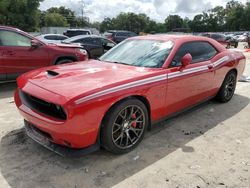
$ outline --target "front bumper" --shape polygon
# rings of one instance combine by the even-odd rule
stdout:
[[[86,148],[80,149],[74,149],[59,145],[52,142],[49,136],[45,135],[47,134],[38,129],[30,123],[26,121],[24,121],[25,125],[25,129],[26,133],[30,138],[43,146],[48,149],[64,157],[81,157],[88,154],[98,150],[100,149],[100,145],[97,143],[93,145]]]
[[[90,146],[94,145],[98,142],[99,138],[98,136],[99,132],[99,121],[97,118],[93,119],[87,117],[91,116],[82,116],[83,112],[79,110],[71,117],[66,120],[60,120],[48,115],[44,114],[38,109],[34,109],[30,108],[24,104],[19,94],[18,89],[15,93],[15,102],[18,109],[20,113],[24,118],[28,122],[38,129],[46,133],[51,138],[51,142],[62,146],[71,148],[76,149],[88,148]],[[33,85],[29,86],[31,83],[27,83],[24,89],[28,87],[31,88],[33,93],[35,89],[41,96],[47,97],[43,100],[47,101],[49,97],[50,98],[57,99],[56,95]]]

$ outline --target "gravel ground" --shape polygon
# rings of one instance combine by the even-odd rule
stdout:
[[[120,156],[113,155],[103,150],[94,153],[79,159],[73,159],[63,158],[51,152],[37,144],[25,136],[23,128],[23,121],[21,116],[19,115],[13,102],[13,93],[17,84],[0,84],[0,188],[23,188],[58,187],[62,188],[93,187],[181,187],[192,187],[196,188],[203,187],[250,187],[250,116],[250,83],[239,82],[237,88],[234,98],[228,104],[221,104],[211,101],[205,103],[176,117],[158,124],[152,131],[147,133],[145,138],[138,148],[128,154]],[[250,67],[249,64],[246,68],[245,74],[250,76]],[[248,55],[248,64],[250,60]]]

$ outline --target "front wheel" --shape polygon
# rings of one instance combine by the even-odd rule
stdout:
[[[113,153],[120,154],[126,153],[132,150],[141,142],[143,138],[148,125],[148,113],[147,109],[144,104],[140,101],[136,99],[128,99],[114,106],[108,113],[105,118],[104,123],[102,130],[101,137],[101,141],[104,148]]]
[[[226,76],[220,89],[216,97],[215,98],[217,101],[225,103],[229,101],[230,101],[234,94],[236,86],[237,78],[237,76],[235,72],[234,71],[230,71]]]

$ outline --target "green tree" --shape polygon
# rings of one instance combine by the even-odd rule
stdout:
[[[50,27],[50,26],[53,27],[64,27],[68,26],[67,19],[60,14],[58,13],[46,13],[44,21],[45,22],[45,26]]]
[[[241,21],[243,21],[243,26],[245,30],[249,31],[250,29],[250,21],[249,23],[250,17],[250,2],[247,2],[245,8],[243,16],[245,18]]]
[[[58,8],[57,7],[53,7],[47,10],[46,12],[49,13],[57,13],[66,18],[68,24],[73,27],[77,25],[77,22],[76,17],[74,11],[71,10],[62,6]]]
[[[218,27],[213,29],[216,29],[218,31],[223,31],[225,26],[226,22],[225,18],[226,12],[223,6],[217,6],[209,11],[213,16],[215,22],[216,22],[217,26]]]
[[[173,29],[182,28],[184,23],[182,18],[178,15],[169,15],[165,20],[165,24],[167,32],[168,31],[172,31]]]
[[[132,31],[137,33],[142,32],[143,32],[147,25],[147,23],[149,19],[145,14],[126,13],[122,13],[117,16],[117,17],[112,19],[113,28],[115,29],[119,29]]]
[[[245,28],[244,27],[243,20],[245,19],[244,16],[244,5],[241,3],[237,1],[231,0],[233,1],[228,2],[226,6],[225,13],[226,11],[226,16],[225,18],[226,22],[225,27],[226,25],[226,30],[234,31],[238,31]]]
[[[39,19],[39,13],[38,8],[42,0],[1,0],[0,3],[0,24],[3,25],[9,25],[17,27],[26,31],[34,31],[38,29]]]

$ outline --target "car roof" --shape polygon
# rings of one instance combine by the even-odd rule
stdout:
[[[4,26],[0,25],[0,29],[4,29],[16,31],[20,32],[21,30],[17,28],[9,26]]]
[[[132,31],[122,30],[109,30],[105,31],[109,33],[110,32],[116,33],[114,32],[129,32],[134,33]]]
[[[86,38],[100,38],[108,40],[109,39],[107,39],[104,37],[97,35],[76,35],[78,36],[71,37],[67,39],[65,39],[65,41],[69,41],[81,39]]]
[[[79,35],[75,36],[68,39],[76,39],[89,38],[104,38],[104,37],[96,35]]]
[[[206,37],[201,36],[187,35],[177,35],[157,34],[158,35],[153,35],[137,36],[126,39],[127,40],[137,39],[138,40],[151,40],[168,41],[172,41],[177,44],[184,44],[182,43],[197,41],[197,42],[202,41],[209,42],[209,43],[214,45],[219,51],[223,51],[226,49],[216,41],[214,39]]]
[[[206,37],[201,36],[185,35],[176,35],[160,34],[155,34],[157,35],[153,35],[137,36],[131,38],[136,39],[144,39],[159,40],[166,41],[173,40],[171,41],[182,40],[210,40]]]
[[[64,36],[67,37],[65,35],[59,34],[44,34],[40,36]]]
[[[90,31],[90,29],[67,29],[67,31]]]

